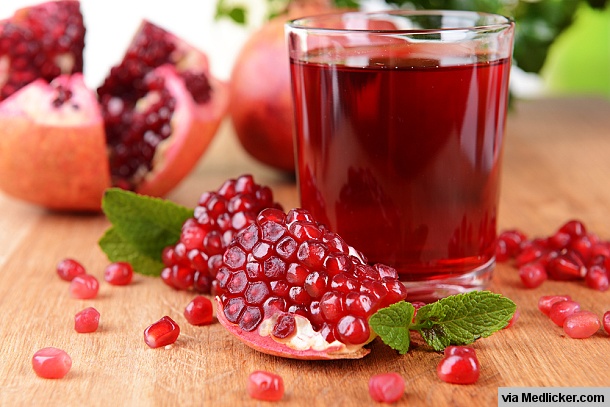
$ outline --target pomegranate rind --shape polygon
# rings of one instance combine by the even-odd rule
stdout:
[[[164,196],[169,192],[192,171],[211,142],[227,112],[228,106],[228,95],[226,83],[208,76],[213,92],[210,101],[204,104],[197,104],[192,98],[174,66],[170,65],[164,65],[153,70],[151,74],[163,77],[165,81],[165,85],[176,100],[176,106],[171,120],[172,136],[160,143],[155,154],[152,171],[147,174],[135,191],[141,194],[155,196]]]
[[[299,315],[295,315],[295,319],[302,320],[297,323],[297,331],[305,332],[302,335],[309,336],[309,330],[318,336],[311,336],[308,340],[317,348],[304,347],[301,340],[297,348],[293,347],[290,342],[294,338],[288,338],[285,340],[276,339],[268,334],[270,324],[263,321],[257,330],[248,332],[241,329],[238,325],[234,324],[227,320],[222,309],[222,303],[219,297],[215,297],[217,309],[217,319],[229,332],[245,344],[253,349],[267,354],[291,359],[312,360],[360,359],[369,354],[370,350],[363,345],[351,346],[336,341],[332,343],[325,342],[321,334],[314,332],[313,329],[302,328],[298,325],[310,323],[307,320]],[[369,341],[375,338],[373,335]],[[299,336],[299,332],[294,335]]]
[[[54,88],[43,80],[36,80],[9,97],[0,104],[0,189],[13,197],[54,210],[85,211],[98,211],[101,206],[101,198],[105,189],[111,185],[106,151],[104,126],[94,93],[87,89],[81,74],[57,77],[52,83],[59,83],[72,91],[72,99],[78,103],[77,113],[71,106],[65,105],[53,111],[49,109],[55,94]]]

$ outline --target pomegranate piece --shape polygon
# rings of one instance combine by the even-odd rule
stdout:
[[[533,262],[522,265],[519,269],[519,276],[523,284],[527,288],[535,288],[541,285],[545,281],[547,280],[547,273],[543,265],[538,262]]]
[[[544,314],[548,316],[551,308],[554,303],[561,301],[571,301],[571,296],[567,295],[557,295],[541,296],[538,301],[538,309]]]
[[[161,274],[162,280],[171,287],[180,290],[192,290],[203,293],[209,293],[222,261],[222,255],[235,234],[252,224],[261,210],[270,207],[280,208],[279,204],[273,202],[273,194],[269,188],[255,183],[252,175],[242,175],[238,178],[226,180],[217,191],[203,193],[194,211],[194,215],[183,224],[180,239],[175,245],[167,247],[163,252],[162,258],[165,266]]]
[[[606,333],[610,335],[610,311],[606,311],[603,315],[602,319],[603,327]]]
[[[72,365],[72,361],[69,355],[63,350],[53,347],[39,349],[32,357],[32,365],[35,372],[39,377],[50,379],[61,379],[68,373]]]
[[[549,311],[549,316],[552,321],[558,326],[562,326],[566,318],[576,312],[580,311],[580,304],[574,301],[569,300],[567,301],[558,301],[552,305]]]
[[[104,119],[112,180],[112,184],[148,195],[163,196],[190,172],[211,141],[228,107],[228,97],[225,84],[212,77],[206,55],[169,32],[148,21],[143,21],[133,38],[120,63],[113,67],[97,91]]]
[[[104,277],[105,281],[112,285],[122,286],[130,284],[133,278],[133,269],[130,263],[124,262],[116,262],[108,265],[105,269],[104,273]]]
[[[0,21],[0,68],[0,102],[39,77],[48,83],[59,75],[83,72],[83,54],[85,30],[78,1],[57,1],[43,3],[33,6],[17,10],[11,19]]]
[[[211,323],[213,319],[213,306],[211,301],[207,298],[203,296],[196,296],[185,308],[184,315],[186,319],[190,324],[195,325],[207,325]]]
[[[284,386],[282,377],[276,374],[270,372],[258,370],[253,372],[248,376],[247,385],[247,390],[250,397],[258,400],[269,401],[277,401],[281,400],[284,394]]]
[[[76,1],[51,2],[46,7],[54,13],[39,13],[29,19],[35,21],[35,36],[27,39],[12,34],[18,28],[11,22],[0,24],[0,36],[9,35],[10,39],[0,37],[0,86],[6,82],[7,97],[0,105],[0,189],[17,198],[56,210],[83,211],[99,211],[104,191],[111,186],[133,190],[146,195],[163,196],[179,183],[192,169],[209,144],[227,110],[228,102],[227,85],[211,76],[206,56],[172,34],[148,22],[144,22],[129,48],[122,63],[113,68],[96,95],[85,87],[81,73],[75,73],[82,69],[82,43],[76,37],[84,35],[81,18]],[[39,60],[50,73],[48,78],[41,72],[17,72],[16,68],[34,63]],[[16,56],[6,72],[7,57],[2,54],[7,47],[14,52],[27,48],[33,55]],[[57,61],[69,62],[68,74],[59,75],[66,70],[52,68]],[[47,43],[52,47],[59,47],[61,52],[53,54],[42,52]],[[28,83],[17,92],[13,82]],[[64,11],[61,5],[70,4],[70,11]]]
[[[311,359],[358,358],[369,353],[363,346],[375,338],[368,325],[368,319],[379,309],[405,299],[407,292],[393,268],[379,264],[372,266],[368,265],[364,256],[346,244],[342,238],[314,220],[310,213],[301,209],[294,209],[285,214],[277,208],[267,208],[260,212],[254,223],[235,235],[225,251],[217,276],[219,293],[217,297],[219,322],[246,344],[262,352],[291,358]]]
[[[75,316],[75,331],[79,333],[91,333],[97,331],[99,324],[100,317],[100,313],[96,309],[92,307],[88,307],[78,312]]]
[[[61,75],[49,83],[42,79],[37,79],[5,100],[0,105],[0,189],[14,197],[53,209],[74,210],[99,210],[104,190],[111,184],[105,144],[104,125],[95,96],[86,86],[81,73],[70,76]]]
[[[370,395],[373,400],[377,402],[394,403],[401,399],[405,390],[405,383],[403,377],[397,373],[385,373],[372,376],[369,380],[368,386]]]
[[[568,316],[563,323],[563,330],[570,338],[581,339],[587,338],[595,334],[599,329],[601,325],[598,317],[595,313],[588,311],[579,311]]]
[[[474,348],[463,346],[448,346],[444,352],[444,356],[437,366],[437,375],[439,379],[445,382],[455,384],[472,384],[476,382],[480,375],[480,366]]]
[[[180,326],[168,316],[165,316],[145,329],[144,334],[144,342],[151,348],[155,348],[167,346],[175,343],[180,333]]]
[[[60,278],[66,281],[71,281],[77,276],[87,274],[85,269],[78,261],[68,258],[61,261],[57,264],[56,271]]]
[[[97,279],[93,276],[88,274],[78,275],[71,281],[69,289],[72,297],[78,299],[91,299],[96,297],[98,293],[99,289],[99,283]]]

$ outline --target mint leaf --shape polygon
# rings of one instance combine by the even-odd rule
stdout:
[[[113,230],[100,241],[100,246],[112,261],[128,261],[127,257],[137,261],[140,267],[136,269],[136,265],[132,264],[134,271],[143,274],[156,275],[160,274],[162,268],[161,255],[164,248],[175,243],[179,240],[182,224],[189,218],[193,216],[193,210],[176,204],[167,200],[140,195],[135,193],[116,188],[110,188],[105,192],[102,202],[102,209],[113,226]],[[119,243],[128,246],[124,249],[118,248]]]
[[[162,262],[156,259],[148,257],[139,252],[117,232],[115,228],[111,226],[105,233],[99,241],[99,245],[106,254],[108,258],[111,262],[125,261],[131,264],[135,272],[146,275],[159,276],[164,266]]]
[[[369,324],[373,331],[379,335],[383,342],[399,352],[400,354],[404,354],[409,350],[410,340],[409,328],[414,314],[415,309],[409,302],[401,301],[378,311],[370,317]]]
[[[469,344],[482,337],[487,337],[506,326],[516,310],[516,306],[513,301],[500,295],[487,291],[474,291],[472,292],[450,296],[422,307],[417,312],[415,322],[412,328],[419,331],[426,342],[439,352],[449,345],[464,345]]]

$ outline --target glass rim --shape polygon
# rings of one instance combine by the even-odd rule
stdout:
[[[500,14],[461,10],[415,10],[393,9],[380,11],[347,11],[305,16],[286,21],[285,26],[291,31],[306,31],[311,33],[328,34],[362,33],[377,34],[402,34],[409,35],[467,31],[495,31],[508,28],[514,25],[514,19]],[[453,27],[421,28],[393,29],[335,28],[319,27],[320,22],[327,21],[341,17],[360,16],[370,20],[376,16],[381,17],[403,16],[408,17],[443,16],[441,15],[460,17],[472,17],[473,24]],[[489,18],[489,24],[476,24],[476,16]]]

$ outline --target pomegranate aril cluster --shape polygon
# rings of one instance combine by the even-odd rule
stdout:
[[[200,198],[193,216],[183,224],[179,242],[163,251],[162,257],[165,267],[161,273],[161,278],[168,285],[179,290],[193,290],[200,293],[211,293],[212,284],[220,267],[225,249],[235,234],[254,222],[261,209],[280,206],[273,202],[273,194],[268,187],[256,184],[251,175],[243,175],[235,179],[229,179],[215,192],[205,192]]]
[[[519,275],[525,287],[532,288],[540,286],[545,280],[550,279],[564,281],[582,281],[586,286],[599,291],[606,291],[609,287],[610,255],[610,241],[603,240],[593,232],[589,232],[581,221],[571,220],[562,225],[553,235],[543,238],[528,239],[525,234],[517,230],[506,230],[499,234],[496,250],[496,261],[501,262],[506,262],[513,259],[519,270]]]
[[[357,345],[368,342],[371,334],[367,319],[379,309],[406,298],[406,290],[393,268],[379,264],[373,266],[367,265],[364,256],[348,246],[342,238],[314,220],[310,213],[301,209],[293,209],[287,214],[278,209],[271,208],[261,211],[255,222],[236,235],[226,250],[217,277],[222,310],[227,320],[247,332],[255,330],[264,319],[276,319],[271,334],[278,339],[288,338],[296,332],[296,314],[307,318],[315,331],[320,332],[328,343],[338,340],[343,343]]]

